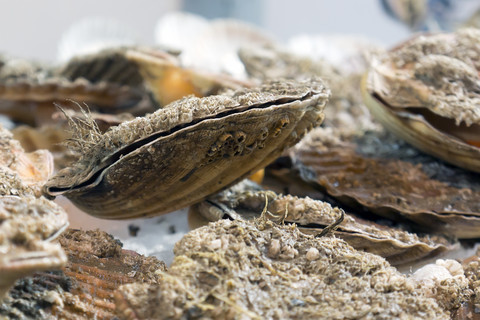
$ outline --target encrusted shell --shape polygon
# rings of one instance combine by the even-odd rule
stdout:
[[[419,36],[395,48],[373,64],[363,83],[364,100],[376,118],[389,130],[421,150],[448,162],[467,169],[480,172],[480,93],[480,77],[478,73],[480,69],[480,51],[477,44],[480,37],[480,31],[475,29],[465,29],[456,33]]]
[[[58,241],[68,256],[68,261],[62,269],[54,271],[37,272],[33,275],[17,281],[3,301],[0,310],[0,318],[6,317],[10,319],[65,319],[88,320],[92,319],[105,320],[115,318],[114,290],[120,285],[134,282],[141,283],[155,283],[159,280],[158,271],[166,269],[165,264],[154,257],[146,257],[129,250],[122,250],[120,241],[102,231],[85,231],[69,229],[59,237]]]
[[[66,263],[66,257],[59,244],[49,242],[64,230],[68,225],[67,215],[63,209],[54,203],[43,198],[8,196],[0,196],[0,298],[17,279],[25,276],[35,271],[59,268]]]
[[[45,183],[53,173],[53,156],[48,150],[39,150],[29,153],[25,153],[19,142],[13,139],[12,133],[0,126],[0,168],[2,179],[0,182],[0,195],[32,195],[41,196],[41,189]]]
[[[154,285],[142,284],[132,284],[121,286],[115,295],[117,308],[120,316],[126,319],[157,319],[161,318],[178,319],[191,318],[218,319],[336,319],[385,318],[413,319],[417,318],[436,319],[448,319],[448,314],[431,298],[427,298],[421,287],[415,288],[412,282],[390,265],[381,257],[356,250],[340,239],[328,236],[317,238],[303,234],[293,225],[285,226],[277,225],[270,221],[249,221],[239,220],[231,221],[224,219],[189,233],[176,244],[174,251],[176,256],[169,270],[165,272],[160,271],[161,281]]]
[[[282,81],[269,83],[254,89],[235,92],[230,96],[213,96],[202,98],[189,97],[173,103],[148,116],[123,123],[101,135],[97,132],[79,132],[80,136],[90,137],[81,147],[84,156],[72,167],[62,170],[46,184],[45,193],[52,196],[63,194],[83,210],[98,217],[116,219],[155,215],[168,212],[193,204],[265,166],[281,154],[285,149],[294,145],[312,128],[323,121],[323,109],[330,93],[319,80],[311,80],[303,82]]]
[[[281,196],[269,191],[262,190],[254,184],[246,180],[196,205],[189,212],[189,221],[195,219],[192,214],[201,214],[207,221],[213,221],[227,217],[231,219],[250,219],[257,218],[261,215],[274,221],[282,223],[295,223],[302,232],[309,234],[319,235],[326,227],[333,224],[342,216],[341,209],[337,207],[332,207],[329,203],[312,199],[308,197],[301,198],[289,195]],[[341,238],[358,250],[361,250],[382,256],[395,265],[404,265],[432,257],[452,248],[446,239],[438,237],[418,236],[413,233],[407,232],[399,228],[383,226],[373,222],[362,219],[354,215],[346,213],[342,222],[337,227],[335,235]]]
[[[375,213],[391,219],[401,221],[407,219],[426,231],[443,233],[461,238],[476,238],[480,236],[480,206],[478,200],[480,196],[480,180],[477,174],[449,165],[420,152],[387,132],[367,132],[362,135],[351,137],[342,141],[323,128],[318,128],[312,132],[291,153],[295,169],[302,179],[324,190],[339,201],[348,205],[362,205]]]

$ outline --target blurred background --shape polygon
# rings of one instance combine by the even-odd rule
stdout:
[[[340,34],[361,35],[388,47],[406,38],[410,32],[420,30],[448,30],[457,27],[458,21],[466,21],[480,9],[480,0],[338,0],[334,1],[324,0],[167,0],[158,1],[108,0],[101,1],[93,0],[73,1],[51,0],[36,1],[32,0],[20,0],[16,1],[0,0],[2,7],[0,14],[0,51],[15,56],[52,61],[56,58],[57,46],[64,31],[73,24],[88,17],[98,17],[118,21],[141,43],[149,44],[153,43],[154,29],[157,20],[164,14],[170,11],[183,10],[199,14],[209,18],[232,17],[251,22],[267,30],[279,41],[285,41],[290,37],[300,34]]]
[[[96,0],[69,1],[55,0],[34,1],[24,0],[13,1],[1,0],[2,8],[0,15],[0,52],[21,57],[53,61],[56,56],[57,45],[64,31],[74,23],[88,17],[103,17],[118,21],[131,31],[142,43],[153,43],[154,28],[157,21],[166,12],[182,9],[201,14],[209,18],[220,17],[234,17],[252,22],[264,28],[280,41],[286,41],[289,37],[302,33],[317,33],[362,35],[389,46],[406,37],[410,32],[408,28],[394,20],[385,13],[382,3],[378,0],[297,0],[293,1],[285,0],[166,0],[159,1],[107,0],[100,1]]]

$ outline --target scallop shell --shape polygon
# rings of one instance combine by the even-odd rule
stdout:
[[[39,270],[47,270],[59,268],[66,264],[66,256],[58,244],[52,242],[68,225],[67,215],[63,209],[54,203],[43,198],[8,196],[0,196],[0,298],[4,296],[7,291],[16,280]]]
[[[153,285],[132,284],[121,286],[115,295],[119,316],[128,319],[156,319],[160,318],[179,319],[187,318],[234,319],[245,317],[252,319],[305,319],[344,318],[355,319],[381,316],[387,318],[448,318],[446,311],[440,308],[434,299],[426,297],[421,288],[415,288],[409,280],[381,257],[356,250],[340,239],[333,237],[316,238],[303,234],[294,226],[281,226],[269,221],[231,221],[224,219],[189,233],[176,244],[174,261],[167,272],[157,272],[162,280]]]
[[[156,283],[159,278],[155,272],[166,269],[165,265],[153,257],[145,257],[128,250],[122,250],[120,242],[103,231],[95,231],[67,230],[58,240],[68,256],[68,261],[65,267],[57,271],[38,272],[32,276],[18,281],[4,300],[0,309],[0,317],[5,316],[41,319],[112,319],[116,317],[113,293],[120,285],[134,282],[145,283]]]
[[[161,54],[157,51],[142,49],[144,50],[132,49],[126,53],[126,57],[137,64],[140,72],[146,85],[154,95],[156,102],[163,106],[174,101],[190,95],[194,95],[200,97],[216,94],[223,90],[230,89],[237,89],[253,85],[246,81],[241,81],[224,74],[213,73],[187,68],[180,66],[179,62],[171,56],[165,54]]]
[[[78,57],[62,68],[38,65],[33,62],[8,59],[0,69],[0,111],[14,120],[33,125],[52,121],[51,116],[57,109],[54,103],[60,104],[65,108],[78,106],[72,100],[85,102],[94,110],[113,113],[128,111],[134,112],[138,108],[146,108],[140,103],[147,95],[141,83],[136,86],[131,86],[132,76],[127,82],[117,74],[126,71],[126,62],[130,63],[130,71],[124,74],[132,75],[131,69],[136,69],[135,64],[118,58],[119,54],[110,51],[92,56]],[[137,82],[141,82],[141,79],[137,72]]]
[[[480,67],[480,51],[476,45],[480,36],[480,30],[465,29],[453,34],[444,34],[419,36],[395,48],[374,64],[364,79],[363,90],[365,102],[375,117],[389,130],[419,149],[450,163],[480,173],[480,149],[479,145],[480,115],[480,78],[478,74]]]
[[[344,204],[356,206],[361,205],[379,215],[398,221],[409,220],[425,231],[442,233],[462,238],[476,238],[480,236],[480,209],[478,199],[480,195],[479,175],[449,165],[409,147],[406,143],[385,132],[367,132],[362,135],[343,140],[333,138],[330,131],[319,128],[310,134],[292,153],[294,169],[302,179],[323,190]]]
[[[182,53],[180,58],[184,66],[216,73],[225,73],[233,76],[238,79],[246,79],[245,69],[238,56],[238,50],[243,47],[258,47],[273,46],[275,43],[272,37],[262,30],[255,26],[239,20],[229,19],[218,19],[212,21],[209,25],[200,32],[194,40]]]
[[[260,169],[272,161],[287,148],[293,146],[314,126],[319,125],[323,119],[323,109],[330,93],[319,80],[302,82],[272,82],[257,88],[234,92],[232,96],[212,96],[200,99],[192,97],[177,101],[151,115],[123,123],[102,135],[94,132],[79,132],[80,137],[91,136],[79,149],[83,151],[83,156],[73,167],[62,170],[45,185],[45,193],[51,196],[63,194],[82,210],[98,217],[116,219],[155,215],[172,211],[197,202]]]
[[[319,235],[326,227],[334,224],[342,215],[342,208],[332,207],[329,203],[311,199],[307,197],[301,198],[290,195],[277,195],[270,191],[266,191],[246,181],[239,184],[216,195],[210,197],[205,201],[195,205],[189,210],[189,222],[195,219],[194,214],[201,215],[205,222],[226,218],[233,219],[249,219],[258,218],[261,214],[274,221],[283,223],[296,224],[301,232],[308,234]],[[454,247],[445,238],[424,236],[420,237],[415,234],[404,231],[398,228],[383,226],[351,214],[346,213],[342,223],[338,224],[334,234],[344,240],[356,249],[379,255],[385,258],[393,265],[406,265],[433,257]],[[266,204],[265,197],[269,198]]]

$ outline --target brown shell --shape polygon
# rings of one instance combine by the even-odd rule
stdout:
[[[78,106],[71,101],[78,101],[88,104],[90,108],[104,112],[116,113],[123,112],[138,112],[153,111],[153,106],[150,102],[146,104],[143,100],[147,100],[147,93],[141,81],[137,66],[125,58],[121,59],[120,49],[75,58],[63,66],[57,68],[50,66],[36,64],[30,61],[7,59],[0,69],[0,112],[7,115],[14,120],[33,125],[47,122],[51,122],[51,114],[57,110],[54,103],[58,103],[65,107],[74,108]],[[137,76],[132,75],[132,69],[136,70]]]
[[[302,179],[325,190],[339,201],[350,205],[359,204],[380,215],[396,220],[402,221],[406,219],[416,223],[424,230],[452,235],[461,238],[475,238],[480,236],[480,205],[478,200],[480,196],[480,178],[477,174],[454,167],[426,155],[410,147],[405,143],[384,132],[368,132],[358,137],[352,137],[345,141],[332,139],[329,132],[319,128],[310,134],[307,139],[292,152],[294,166]]]
[[[227,217],[231,219],[249,219],[258,218],[264,210],[267,203],[265,217],[281,223],[295,223],[302,232],[309,234],[318,235],[328,226],[336,222],[342,214],[340,208],[332,207],[329,203],[312,199],[308,197],[301,198],[290,195],[278,196],[270,191],[260,191],[249,183],[242,182],[238,185],[219,194],[208,198],[208,200],[195,205],[189,212],[189,222],[194,220],[193,214],[202,215],[207,222]],[[351,214],[346,213],[343,222],[336,227],[335,235],[344,240],[356,249],[379,255],[385,258],[394,265],[404,265],[434,256],[453,248],[446,239],[439,237],[418,236],[394,227],[388,227],[363,219]],[[269,199],[265,204],[265,196]]]
[[[257,88],[236,92],[231,96],[212,96],[204,98],[186,98],[173,103],[151,115],[133,120],[112,128],[103,135],[86,131],[83,136],[90,136],[90,140],[85,142],[82,158],[72,167],[61,171],[46,184],[45,192],[52,196],[63,194],[83,210],[98,217],[116,219],[155,215],[172,211],[197,202],[265,166],[302,138],[308,130],[320,124],[323,119],[323,109],[330,93],[319,80],[301,82],[272,82]]]
[[[477,45],[480,35],[480,31],[475,29],[465,29],[451,34],[439,34],[418,36],[395,48],[373,64],[363,82],[364,101],[378,121],[395,134],[421,150],[453,164],[480,173],[480,75],[480,51]]]
[[[121,285],[134,282],[147,283],[154,283],[158,282],[157,270],[166,270],[165,265],[154,257],[145,257],[128,250],[122,250],[120,242],[103,231],[95,231],[67,230],[59,239],[60,244],[67,254],[68,261],[65,267],[57,271],[39,272],[30,277],[18,281],[4,300],[0,312],[0,317],[20,317],[40,319],[115,319],[115,307],[113,292]]]
[[[327,61],[323,60],[316,60],[303,56],[299,56],[292,53],[275,48],[246,48],[239,51],[239,55],[242,60],[249,75],[254,78],[263,80],[283,78],[299,80],[309,78],[313,76],[322,78],[331,90],[332,94],[329,100],[329,106],[325,111],[325,125],[337,128],[341,127],[346,131],[353,132],[367,128],[372,128],[378,126],[373,122],[367,107],[363,104],[360,88],[360,84],[362,73],[347,73],[340,70]]]

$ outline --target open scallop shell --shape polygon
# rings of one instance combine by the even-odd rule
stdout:
[[[182,67],[174,57],[165,54],[161,54],[157,51],[151,50],[139,50],[131,49],[126,53],[126,57],[138,65],[139,70],[145,83],[153,94],[157,103],[163,106],[174,101],[190,95],[194,95],[198,97],[202,97],[218,93],[223,90],[230,89],[237,89],[251,86],[250,82],[237,80],[225,74],[211,73],[203,71]]]
[[[423,35],[415,38],[395,48],[375,63],[365,77],[362,87],[365,102],[375,117],[389,130],[421,150],[456,165],[480,173],[480,77],[478,73],[480,69],[480,52],[477,45],[480,34],[480,30],[466,29],[453,34]]]

